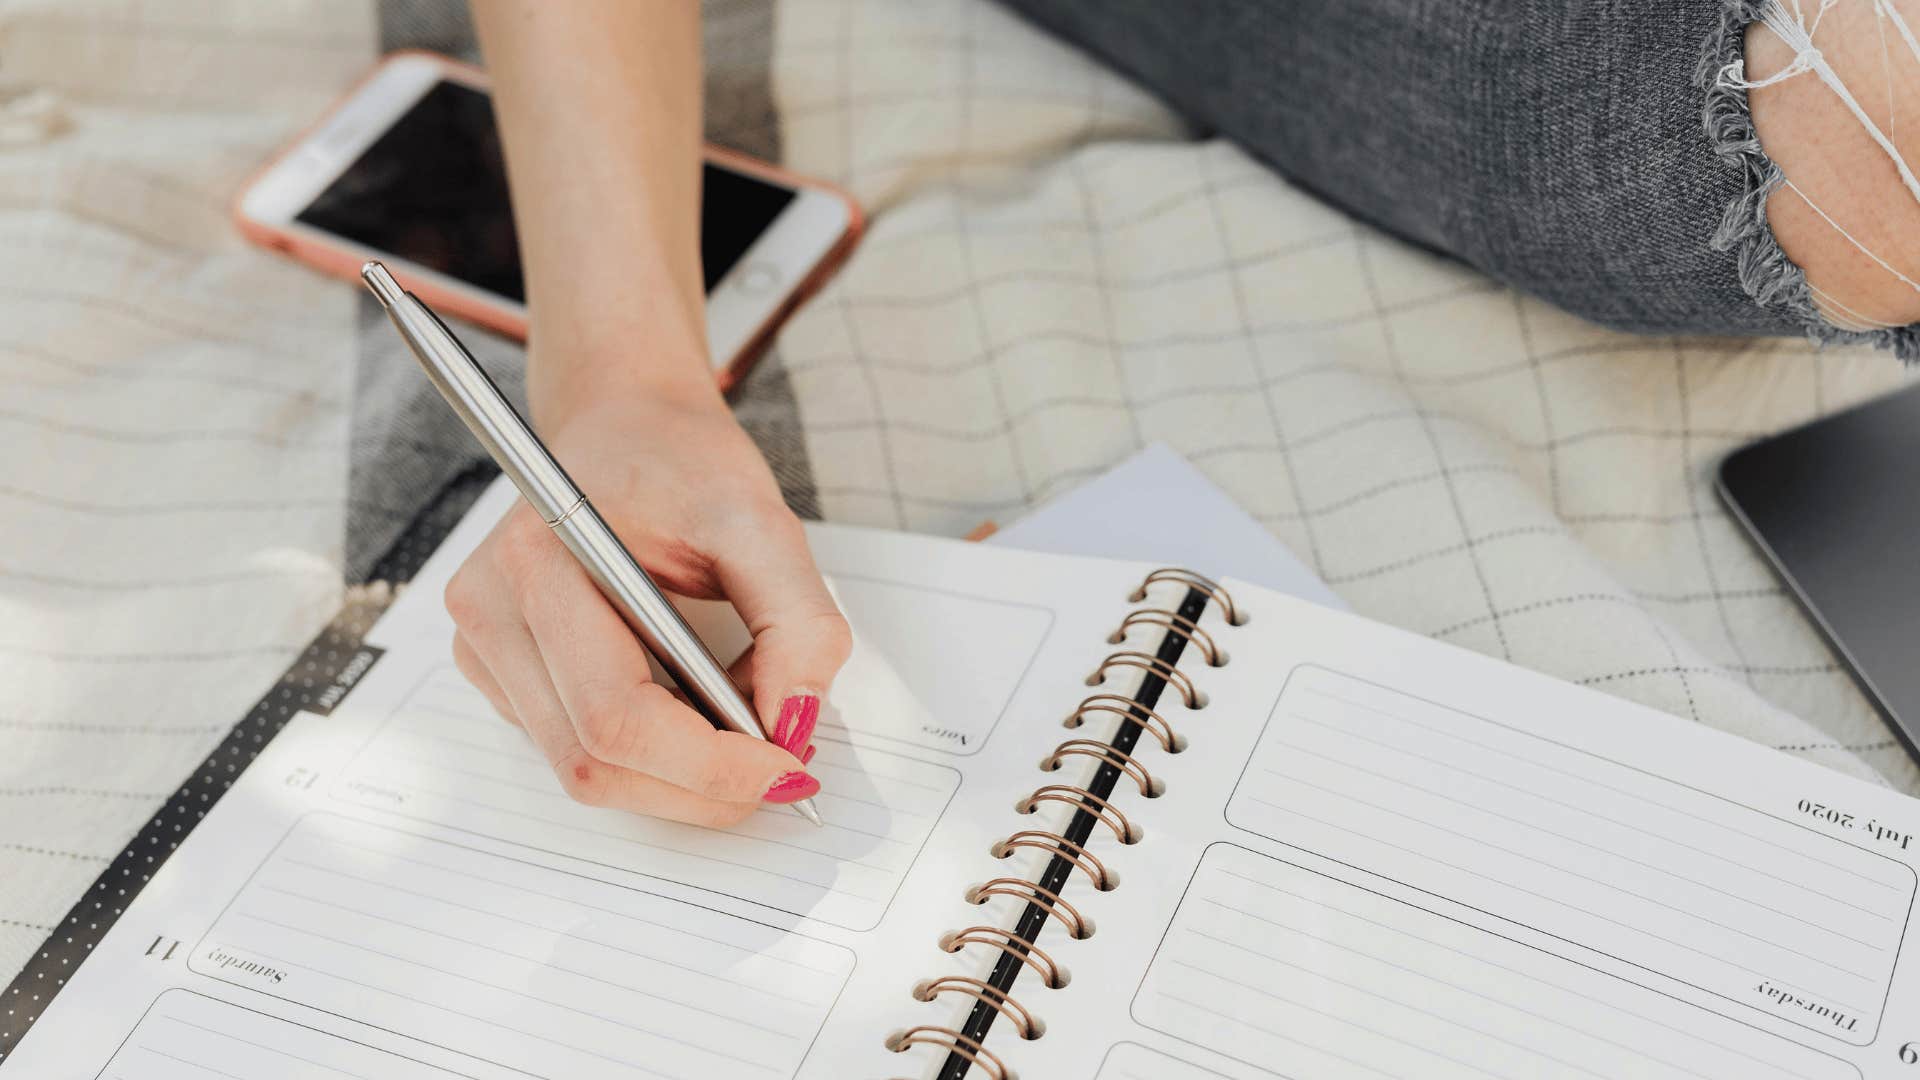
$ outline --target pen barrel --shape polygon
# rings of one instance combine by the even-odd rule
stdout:
[[[590,503],[583,498],[551,524],[552,531],[561,539],[654,657],[709,720],[724,728],[762,738],[766,736],[754,714],[727,672],[668,599],[647,576]]]
[[[750,706],[724,668],[631,555],[462,344],[430,309],[406,292],[378,260],[362,267],[362,278],[377,297],[429,379],[526,500],[567,547],[657,661],[667,671],[695,706],[715,725],[763,739],[767,738]]]
[[[428,307],[400,291],[383,266],[362,272],[379,293],[383,287],[395,295],[380,294],[390,319],[438,392],[542,519],[551,525],[582,498],[576,486],[462,344]]]

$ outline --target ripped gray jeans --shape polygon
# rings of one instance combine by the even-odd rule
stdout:
[[[1777,172],[1759,149],[1742,91],[1713,85],[1715,72],[1742,53],[1742,29],[1757,18],[1760,0],[1696,0],[1619,4],[1555,0],[1182,0],[1004,0],[1031,20],[1108,61],[1159,94],[1198,125],[1242,144],[1298,184],[1363,219],[1596,322],[1626,331],[1725,335],[1806,334],[1816,339],[1874,341],[1910,360],[1920,356],[1920,337],[1912,326],[1859,332],[1842,330],[1821,319],[1801,273],[1783,254],[1766,226],[1766,197]]]

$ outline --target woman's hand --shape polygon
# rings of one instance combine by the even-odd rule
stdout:
[[[850,650],[850,633],[813,565],[800,524],[784,505],[767,467],[718,394],[706,356],[700,247],[701,144],[700,4],[633,4],[626,0],[475,0],[473,8],[494,86],[533,332],[527,376],[535,426],[570,475],[645,568],[670,592],[730,600],[755,637],[748,670],[739,673],[774,744],[714,728],[651,679],[642,646],[555,536],[529,508],[517,506],[457,573],[445,595],[458,629],[453,651],[460,668],[506,718],[524,728],[548,757],[569,794],[583,802],[711,825],[737,823],[764,799],[792,802],[819,789],[802,770],[819,702]]]
[[[628,382],[535,386],[535,409],[547,446],[661,588],[689,597],[729,599],[753,635],[754,646],[736,671],[774,743],[712,728],[696,711],[651,679],[643,646],[562,544],[527,505],[517,505],[456,573],[444,596],[458,629],[453,652],[459,668],[507,720],[524,728],[548,758],[565,790],[577,801],[706,825],[728,826],[745,818],[763,801],[788,802],[813,795],[820,786],[803,771],[821,699],[850,652],[850,631],[814,566],[801,524],[784,504],[768,468],[711,383],[648,383],[637,377]]]

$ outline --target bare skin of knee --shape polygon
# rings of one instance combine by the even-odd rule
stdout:
[[[1874,262],[1809,205],[1808,199],[1881,259],[1913,281],[1920,282],[1920,203],[1907,191],[1894,164],[1836,94],[1812,72],[1749,91],[1750,112],[1763,149],[1807,198],[1783,186],[1768,199],[1767,219],[1784,253],[1804,271],[1824,312],[1844,326],[1866,321],[1897,325],[1920,321],[1920,291]],[[1879,25],[1870,0],[1841,0],[1823,19],[1813,41],[1870,118],[1893,141],[1915,174],[1920,176],[1920,65],[1891,24]],[[1783,69],[1794,59],[1792,49],[1758,22],[1745,31],[1746,77],[1757,82]],[[1920,34],[1920,0],[1896,0],[1902,17]],[[1809,15],[1818,5],[1816,0],[1802,5]]]

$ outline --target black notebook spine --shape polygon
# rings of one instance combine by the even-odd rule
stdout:
[[[1163,698],[1193,711],[1206,706],[1206,696],[1179,661],[1193,654],[1206,666],[1223,666],[1228,660],[1215,635],[1198,625],[1209,603],[1218,606],[1228,627],[1242,625],[1247,617],[1217,583],[1188,569],[1168,568],[1152,571],[1128,599],[1139,606],[1122,620],[1108,642],[1119,647],[1130,629],[1145,624],[1166,629],[1155,653],[1116,648],[1086,680],[1094,687],[1111,673],[1134,669],[1144,674],[1132,697],[1097,692],[1083,699],[1063,721],[1070,730],[1111,715],[1119,720],[1108,739],[1068,738],[1040,763],[1043,770],[1058,770],[1069,757],[1087,756],[1100,762],[1087,785],[1042,784],[1015,808],[1024,815],[1052,802],[1075,807],[1064,830],[1022,829],[997,842],[992,852],[997,859],[1030,848],[1052,853],[1037,879],[997,877],[968,890],[968,902],[981,905],[997,895],[1027,899],[1012,927],[975,925],[944,934],[939,945],[949,953],[980,946],[1000,953],[987,980],[953,974],[923,982],[913,990],[917,999],[929,1002],[949,993],[974,999],[962,1026],[919,1025],[887,1035],[887,1047],[899,1053],[919,1045],[947,1051],[938,1080],[963,1080],[976,1066],[992,1080],[1012,1080],[1014,1070],[984,1042],[996,1024],[1011,1024],[1022,1039],[1038,1038],[1044,1031],[1044,1017],[1013,994],[1024,973],[1051,989],[1065,986],[1065,968],[1036,944],[1049,920],[1058,921],[1074,940],[1090,936],[1093,926],[1062,894],[1076,873],[1101,892],[1118,887],[1117,877],[1087,848],[1097,830],[1109,830],[1122,845],[1137,842],[1141,833],[1117,802],[1124,798],[1158,798],[1161,788],[1142,757],[1156,746],[1161,753],[1179,753],[1187,738],[1161,707]],[[1177,607],[1153,606],[1150,592],[1185,591]]]

